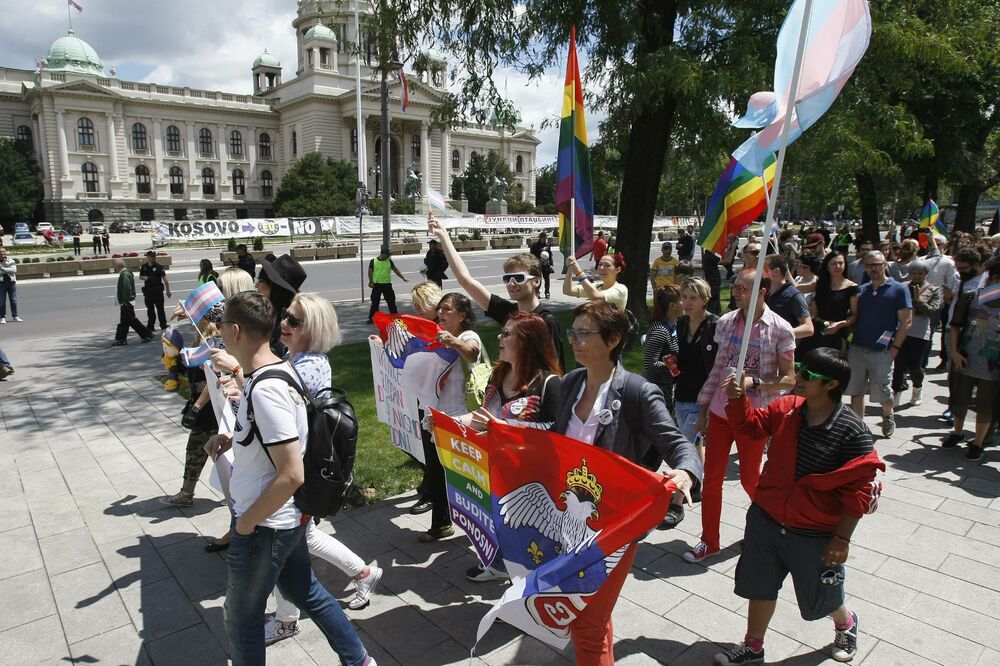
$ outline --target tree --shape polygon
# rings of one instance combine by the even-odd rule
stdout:
[[[536,211],[540,213],[549,214],[556,214],[555,201],[555,186],[556,164],[550,164],[539,169],[536,178],[535,196],[536,200]]]
[[[297,217],[341,215],[355,214],[357,181],[355,167],[348,162],[329,160],[316,151],[304,155],[283,177],[274,199],[275,213],[280,216]]]
[[[42,197],[43,189],[39,169],[31,149],[16,140],[4,138],[0,138],[0,226],[13,229],[14,222],[31,219]]]
[[[500,153],[490,150],[485,156],[479,153],[473,153],[463,181],[465,195],[468,200],[470,212],[479,213],[484,213],[486,204],[489,199],[489,189],[494,177],[505,180],[510,185],[514,180],[514,174]]]

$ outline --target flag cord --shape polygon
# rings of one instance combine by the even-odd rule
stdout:
[[[799,82],[811,15],[813,0],[805,0],[805,4],[790,87],[786,105],[772,191],[768,197],[766,182],[764,187],[767,204],[767,214],[765,224],[761,234],[761,247],[759,251],[754,284],[751,294],[735,373],[737,382],[742,384],[744,368],[757,307],[766,254],[766,236],[774,221],[775,206],[780,188],[784,159],[788,144],[792,121],[792,116],[797,102]]]

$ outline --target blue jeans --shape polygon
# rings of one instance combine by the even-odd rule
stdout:
[[[16,293],[16,281],[6,284],[0,279],[0,317],[6,317],[6,305],[8,297],[11,305],[11,314],[15,319],[18,315],[18,309]]]
[[[230,645],[232,662],[235,666],[265,664],[264,626],[267,598],[276,584],[284,597],[309,614],[345,665],[354,666],[364,663],[367,656],[366,650],[340,605],[315,578],[304,537],[308,524],[303,524],[293,529],[281,530],[258,526],[253,534],[245,536],[234,532],[228,554],[228,576],[225,606],[225,626]]]
[[[697,432],[695,428],[701,410],[701,406],[696,403],[686,402],[677,402],[675,405],[676,422],[678,427],[687,440],[694,443]]]

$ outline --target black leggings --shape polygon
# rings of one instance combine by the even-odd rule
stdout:
[[[432,500],[432,512],[431,529],[440,528],[451,523],[445,480],[444,469],[440,462],[436,447],[429,432],[421,428],[422,443],[425,461],[425,472],[424,476],[425,494]],[[421,409],[420,414],[422,420],[423,414]]]
[[[913,337],[906,337],[895,359],[893,369],[893,378],[892,389],[898,392],[906,389],[906,374],[909,374],[913,387],[918,389],[922,387],[924,376],[924,356],[931,341]]]

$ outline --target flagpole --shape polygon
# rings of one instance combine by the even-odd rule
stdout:
[[[773,223],[775,212],[775,204],[779,193],[785,155],[797,98],[802,65],[813,0],[805,0],[805,4],[791,82],[783,122],[772,193],[767,197],[766,179],[764,188],[768,207],[765,225],[761,237],[762,242],[766,233]],[[765,260],[765,247],[759,250],[754,284],[747,313],[735,375],[738,383],[742,383],[744,368],[757,307]]]
[[[192,324],[198,334],[201,338],[204,344],[208,345],[207,339],[197,325],[193,320],[189,313],[184,306],[183,301],[180,301],[179,305],[184,312],[188,319]]]
[[[71,6],[67,0],[67,14],[69,26],[69,29],[72,30]]]
[[[354,0],[354,14],[356,33],[357,48],[355,74],[356,84],[356,123],[358,159],[358,208],[357,213],[359,224],[360,299],[363,304],[365,300],[364,232],[363,225],[364,196],[361,191],[362,187],[366,188],[367,160],[367,144],[362,115],[361,64],[362,35],[360,29],[359,6],[360,0]]]

